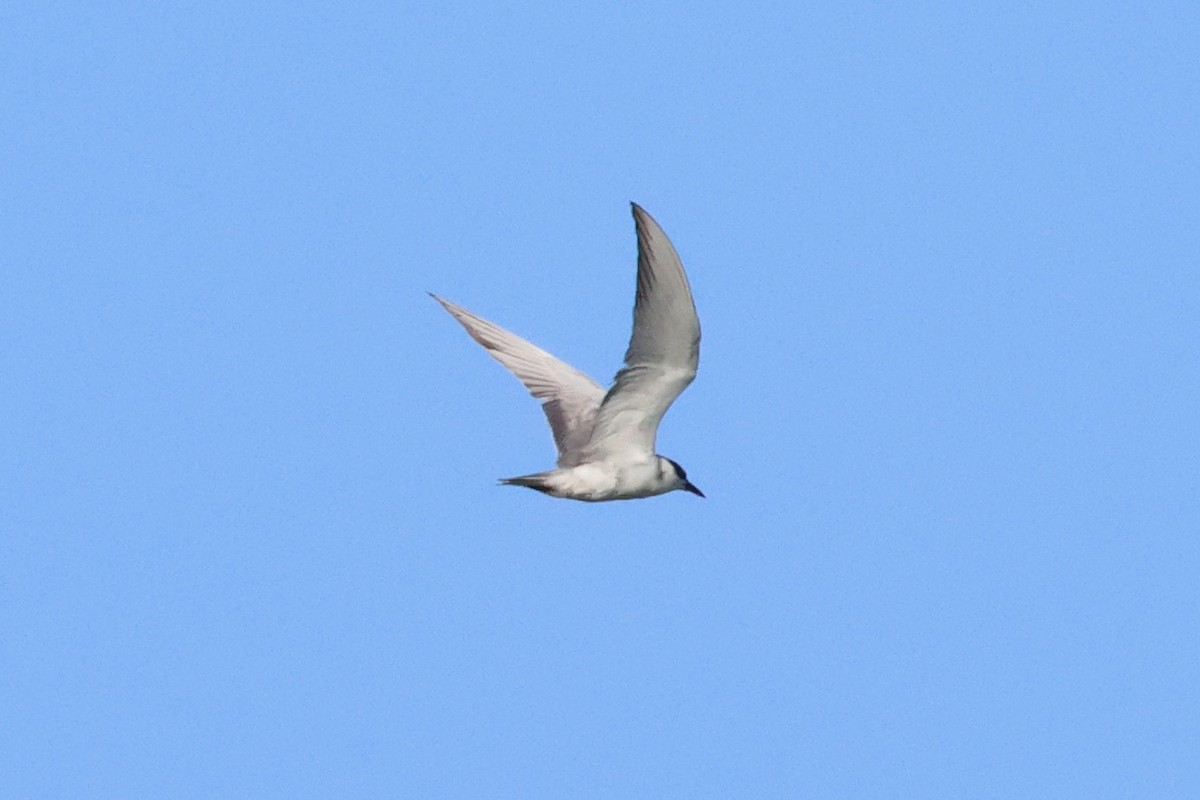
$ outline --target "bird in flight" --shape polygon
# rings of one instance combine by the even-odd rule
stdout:
[[[695,378],[699,356],[700,326],[687,277],[674,247],[656,221],[636,203],[632,205],[638,244],[637,282],[632,333],[623,366],[607,392],[591,378],[533,344],[447,300],[430,293],[466,330],[468,334],[513,373],[542,404],[558,450],[557,469],[500,480],[502,484],[528,487],[555,497],[595,502],[649,497],[680,489],[704,497],[677,462],[655,453],[656,432],[669,406]]]

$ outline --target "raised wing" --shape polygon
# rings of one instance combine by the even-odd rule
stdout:
[[[603,399],[585,455],[587,462],[622,454],[646,456],[654,454],[656,434],[660,421],[672,403],[695,378],[699,357],[700,327],[689,284],[681,262],[673,246],[659,225],[638,204],[632,204],[638,243],[637,286],[632,335],[625,359],[625,367],[617,373],[614,385]]]
[[[518,336],[462,308],[431,293],[433,297],[465,328],[468,334],[517,377],[536,399],[541,400],[553,434],[558,453],[558,467],[570,467],[582,463],[582,452],[590,440],[597,411],[605,395],[604,389],[586,375]]]

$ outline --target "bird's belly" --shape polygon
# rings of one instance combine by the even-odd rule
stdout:
[[[558,497],[594,502],[625,499],[638,499],[662,494],[669,490],[657,481],[657,471],[652,463],[637,463],[621,465],[598,463],[589,463],[561,471],[552,482],[552,494]]]

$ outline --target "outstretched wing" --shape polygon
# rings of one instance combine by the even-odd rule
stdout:
[[[535,398],[541,400],[558,450],[558,467],[570,467],[581,463],[583,449],[590,440],[597,411],[605,395],[604,389],[586,375],[529,342],[457,305],[430,293],[459,323],[472,337],[521,381]]]
[[[588,461],[624,454],[646,456],[654,454],[656,434],[660,421],[672,403],[695,378],[699,357],[700,327],[689,284],[681,262],[673,246],[659,225],[637,204],[632,205],[638,243],[637,286],[632,335],[625,358],[625,367],[618,372],[614,384],[602,401],[585,455]]]

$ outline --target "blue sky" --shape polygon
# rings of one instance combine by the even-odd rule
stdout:
[[[1200,13],[1193,4],[697,4],[46,3],[12,3],[0,13],[0,338],[0,530],[0,794],[9,797],[1185,797],[1200,792],[1200,424],[1200,93]],[[496,478],[549,468],[554,447],[536,404],[424,292],[433,290],[523,335],[607,383],[624,353],[635,277],[631,199],[645,206],[669,233],[688,268],[704,330],[699,378],[667,415],[658,443],[706,493],[590,506],[494,485]]]

